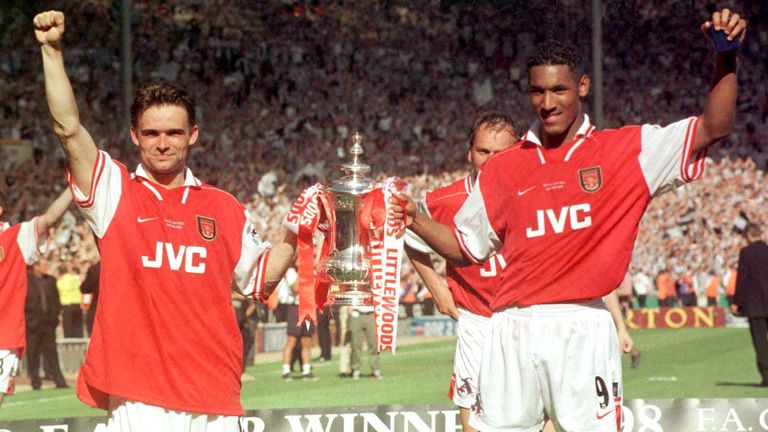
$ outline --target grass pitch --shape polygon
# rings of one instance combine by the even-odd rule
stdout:
[[[628,356],[624,356],[625,399],[700,398],[768,398],[768,389],[754,386],[760,380],[748,329],[709,329],[646,330],[631,333],[642,354],[640,368],[630,369]],[[366,406],[382,404],[414,404],[447,403],[446,394],[452,366],[454,341],[436,341],[398,347],[398,354],[383,353],[381,361],[384,380],[363,380],[339,379],[337,360],[315,366],[315,374],[320,378],[317,382],[282,381],[279,361],[251,366],[248,371],[257,379],[243,383],[242,399],[245,409],[293,408],[329,406]],[[27,391],[7,398],[0,410],[0,426],[4,420],[84,416],[105,416],[103,411],[89,408],[77,400],[72,389],[48,389],[40,391]]]

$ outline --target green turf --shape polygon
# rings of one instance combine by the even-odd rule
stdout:
[[[624,358],[625,399],[696,398],[768,398],[768,389],[753,386],[759,379],[748,329],[691,329],[634,331],[632,335],[642,353],[641,364],[638,369],[630,369],[628,356]],[[382,353],[382,369],[385,377],[382,381],[339,379],[337,361],[315,366],[315,373],[320,379],[315,382],[282,382],[279,363],[262,364],[250,367],[249,371],[257,380],[245,382],[241,396],[245,409],[258,409],[330,406],[447,403],[446,392],[451,368],[454,343],[448,340],[400,347],[397,355]],[[0,409],[0,420],[84,416],[102,416],[104,411],[90,409],[75,399],[73,390],[49,390],[23,392],[8,398]]]
[[[626,399],[695,398],[723,398],[768,397],[768,388],[754,387],[761,379],[757,371],[753,347],[748,329],[713,328],[715,329],[639,330],[633,331],[632,335],[642,353],[641,364],[638,369],[629,369],[629,358],[624,357],[624,383]]]

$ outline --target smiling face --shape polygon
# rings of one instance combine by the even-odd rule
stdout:
[[[190,125],[187,111],[182,105],[162,104],[149,106],[139,117],[136,126],[131,128],[131,136],[134,143],[139,147],[141,162],[151,180],[168,188],[183,186],[184,174],[189,147],[197,142],[199,131],[197,125]]]
[[[568,65],[540,65],[529,68],[529,96],[531,104],[540,123],[541,127],[540,131],[542,142],[546,147],[556,147],[563,143],[572,140],[582,122],[582,113],[581,98],[586,97],[589,91],[589,78],[586,74],[577,79]]]

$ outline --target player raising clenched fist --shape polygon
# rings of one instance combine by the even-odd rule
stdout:
[[[707,147],[730,134],[733,128],[737,95],[737,42],[744,38],[747,22],[727,8],[715,13],[700,27],[714,43],[715,69],[702,112],[665,126],[647,124],[597,131],[583,111],[582,102],[589,92],[590,77],[585,73],[578,50],[552,40],[537,45],[528,61],[529,100],[536,120],[518,145],[487,160],[465,202],[453,220],[455,229],[432,221],[409,200],[405,209],[395,208],[396,216],[404,217],[410,229],[428,243],[431,248],[456,265],[477,264],[491,259],[502,250],[508,263],[490,306],[493,312],[480,367],[477,400],[469,424],[481,431],[537,431],[548,416],[558,431],[617,431],[621,423],[622,375],[617,336],[609,314],[599,300],[618,286],[627,271],[641,218],[652,196],[701,177]]]
[[[239,431],[242,341],[229,298],[233,283],[242,294],[261,299],[275,286],[291,262],[295,248],[295,235],[285,232],[283,241],[274,245],[262,241],[254,231],[244,206],[231,195],[197,179],[186,163],[190,147],[198,143],[199,129],[195,121],[195,100],[183,90],[166,83],[147,84],[136,91],[131,108],[130,135],[142,161],[133,172],[99,148],[81,123],[73,91],[65,70],[61,44],[65,21],[62,12],[50,11],[34,17],[35,33],[41,45],[46,94],[55,129],[68,159],[72,194],[96,238],[101,255],[99,308],[88,352],[78,378],[77,395],[84,403],[109,410],[109,430],[186,430],[192,423],[196,430]]]

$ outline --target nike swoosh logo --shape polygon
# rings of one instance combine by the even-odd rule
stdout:
[[[608,415],[613,412],[613,408],[612,410],[610,410],[601,415],[599,413],[597,414],[596,415],[597,420],[600,420],[604,418]]]
[[[147,222],[158,219],[158,217],[146,218],[137,217],[137,223],[141,224],[142,223]]]
[[[528,192],[535,188],[535,186],[524,190],[518,190],[517,194],[519,195],[517,196],[522,196]]]

